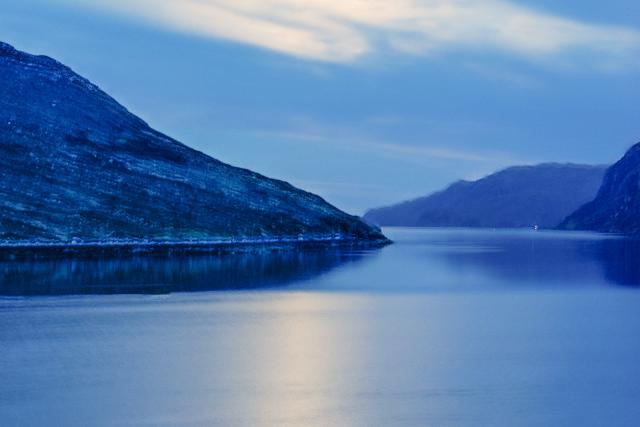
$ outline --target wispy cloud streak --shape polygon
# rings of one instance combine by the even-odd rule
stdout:
[[[451,149],[443,145],[435,146],[430,144],[420,145],[411,145],[378,140],[368,137],[352,135],[348,136],[340,136],[329,133],[322,133],[290,131],[244,131],[240,133],[292,141],[298,141],[325,145],[330,144],[347,151],[364,152],[390,158],[392,157],[410,163],[427,164],[433,161],[464,162],[473,164],[490,165],[531,164],[536,162],[516,158],[506,153],[500,152],[479,152],[468,150]]]
[[[179,31],[244,43],[307,59],[337,62],[352,62],[364,56],[385,50],[413,55],[428,54],[454,48],[473,49],[491,49],[537,60],[552,60],[568,53],[576,53],[590,58],[593,65],[601,64],[607,68],[637,65],[640,48],[640,31],[620,26],[591,24],[524,7],[507,0],[217,0],[96,0],[96,4]]]

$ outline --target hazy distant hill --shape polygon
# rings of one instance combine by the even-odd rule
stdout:
[[[560,228],[631,234],[640,234],[640,142],[631,148],[621,159],[607,170],[601,187],[595,199],[581,207],[561,224]]]
[[[428,196],[387,207],[370,210],[364,217],[368,222],[383,226],[481,227],[500,228],[513,228],[538,226],[544,228],[555,227],[570,213],[583,204],[593,199],[602,181],[605,167],[570,164],[555,164],[551,163],[534,166],[519,166],[506,169],[476,181],[458,181],[446,189]]]
[[[126,241],[132,239],[150,239],[154,241],[168,241],[238,237],[257,239],[284,236],[314,239],[321,238],[375,240],[384,238],[379,230],[335,208],[317,196],[298,189],[285,182],[267,178],[251,171],[230,166],[192,149],[153,129],[87,80],[53,59],[21,52],[0,42],[0,240],[3,244],[37,240],[52,242],[91,241]]]

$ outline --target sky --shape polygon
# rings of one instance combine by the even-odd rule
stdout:
[[[245,167],[320,194],[333,204],[352,213],[428,194],[458,179],[476,179],[507,166],[548,162],[612,164],[640,137],[640,1],[629,0],[303,0],[0,0],[0,39],[26,51],[54,57],[92,81],[155,128],[222,161]]]

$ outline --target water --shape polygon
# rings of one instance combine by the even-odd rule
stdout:
[[[37,425],[408,426],[640,426],[640,244],[629,240],[588,234],[551,232],[387,229],[396,244],[377,251],[338,250],[242,255],[230,257],[148,258],[0,264],[0,294],[7,295],[0,300],[0,425]]]

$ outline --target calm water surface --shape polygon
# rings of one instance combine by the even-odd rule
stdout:
[[[640,243],[590,234],[522,231],[482,231],[415,229],[386,229],[396,244],[379,250],[332,250],[213,257],[151,258],[0,263],[0,345],[0,426],[166,425],[289,426],[640,426]]]

